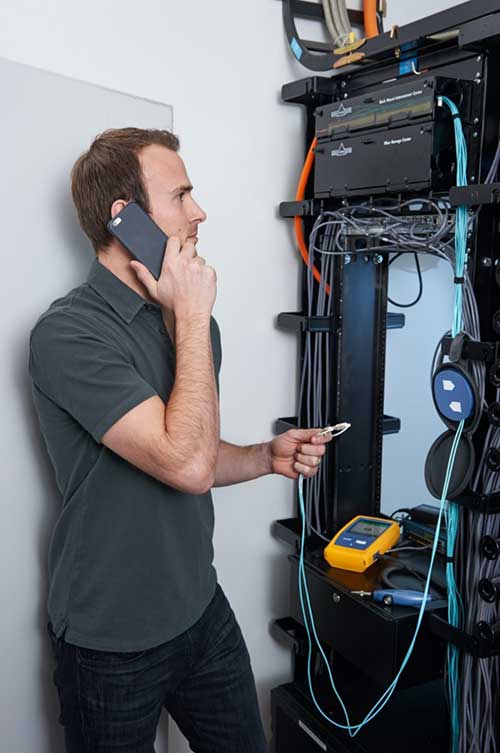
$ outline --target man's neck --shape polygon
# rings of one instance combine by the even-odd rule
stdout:
[[[130,266],[131,257],[129,253],[115,244],[105,251],[98,251],[97,256],[98,261],[109,270],[125,284],[150,303],[152,300],[143,284],[138,279],[136,274]]]

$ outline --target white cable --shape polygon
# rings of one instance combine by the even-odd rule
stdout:
[[[339,46],[341,35],[335,24],[331,9],[329,0],[322,0],[322,5],[324,13],[325,19],[326,24],[330,35],[333,41],[335,46]]]
[[[342,25],[348,39],[350,34],[352,33],[352,25],[349,18],[347,9],[346,4],[346,0],[337,0],[341,19]]]
[[[337,46],[341,46],[345,43],[346,37],[346,32],[343,26],[341,17],[340,12],[338,6],[337,0],[329,0],[330,7],[331,13],[333,20],[335,26],[338,31],[338,37]]]

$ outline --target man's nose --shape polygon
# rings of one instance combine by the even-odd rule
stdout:
[[[198,224],[203,222],[207,219],[207,215],[203,210],[197,203],[193,201],[194,205],[193,217],[192,220],[193,222],[197,222]]]

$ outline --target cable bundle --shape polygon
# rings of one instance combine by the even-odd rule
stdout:
[[[304,357],[299,392],[299,416],[302,416],[306,426],[326,426],[330,423],[331,401],[331,381],[328,376],[331,356],[331,334],[307,331],[305,335]],[[325,540],[330,541],[324,534],[326,523],[325,496],[327,463],[323,462],[319,473],[311,479],[307,485],[305,506],[307,534],[313,532]],[[320,286],[315,301],[313,276],[310,265],[307,277],[307,316],[330,316],[332,312],[332,297],[327,295],[324,284]],[[320,273],[323,280],[333,280],[333,258],[322,256],[320,260]],[[325,233],[323,244],[325,252],[331,247],[332,241],[331,233]],[[322,379],[326,370],[326,380]],[[319,506],[323,500],[323,509]]]
[[[498,563],[480,559],[479,543],[482,534],[499,535],[500,515],[486,515],[462,509],[450,502],[447,511],[447,552],[449,560],[447,564],[448,608],[449,623],[473,635],[479,621],[483,620],[489,624],[498,620],[498,604],[488,604],[479,597],[478,584],[482,577],[493,578]],[[450,644],[448,648],[448,688],[452,733],[452,753],[495,753],[497,749],[496,737],[500,716],[493,700],[499,689],[499,658],[477,659],[468,654],[461,655],[456,647]],[[454,254],[449,256],[455,268],[455,298],[453,326],[450,334],[454,337],[463,330],[474,340],[480,341],[480,330],[477,304],[466,266],[466,254],[468,218],[467,209],[461,206],[457,208]],[[482,455],[473,484],[473,490],[488,494],[500,489],[500,473],[489,470],[485,462],[488,450],[500,444],[500,431],[490,426],[485,439]],[[462,127],[456,106],[444,96],[441,101],[449,108],[454,121],[457,161],[457,185],[467,185],[467,150]],[[485,364],[469,360],[466,366],[471,373],[478,387],[482,408],[486,408],[485,397]],[[490,183],[496,175],[500,153],[500,144],[485,181]],[[441,340],[433,360],[433,371],[444,359]]]
[[[353,38],[353,33],[351,24],[346,7],[346,0],[321,0],[323,8],[326,24],[331,37],[336,47],[341,47]]]
[[[456,214],[455,245],[455,294],[454,317],[452,331],[453,338],[462,330],[462,289],[466,257],[468,215],[466,206],[458,206]],[[457,186],[467,186],[467,149],[462,125],[456,105],[447,97],[442,96],[442,101],[449,109],[453,118],[455,137],[457,165]]]
[[[464,654],[460,661],[461,695],[459,753],[496,753],[500,718],[498,703],[500,688],[500,657],[480,659]],[[459,539],[458,580],[465,607],[464,628],[467,632],[473,634],[479,621],[484,621],[490,624],[500,620],[499,603],[487,603],[479,595],[478,584],[482,578],[494,579],[499,576],[499,561],[480,558],[480,541],[483,535],[498,537],[500,530],[500,515],[486,515],[465,509],[461,517]],[[500,448],[500,429],[490,427],[485,442],[485,446],[473,488],[486,494],[500,491],[500,473],[489,470],[485,462],[487,448]],[[496,398],[500,398],[500,390]]]
[[[465,653],[460,661],[461,688],[461,726],[458,752],[463,753],[496,753],[500,715],[498,704],[500,689],[500,658],[478,659]],[[458,580],[465,607],[464,629],[473,635],[478,622],[484,621],[490,624],[500,620],[499,603],[487,603],[479,595],[478,584],[482,578],[494,579],[500,575],[499,560],[490,560],[480,556],[480,540],[485,534],[497,538],[500,532],[500,515],[486,515],[465,509],[461,517],[459,535]],[[500,429],[490,426],[487,433],[482,454],[473,484],[474,491],[490,494],[500,491],[500,472],[489,469],[486,463],[487,452],[491,448],[500,449]],[[500,390],[497,390],[496,399],[500,400]]]
[[[460,519],[460,509],[456,504],[448,502],[446,510],[447,538],[447,555],[446,576],[448,591],[448,623],[455,627],[461,627],[463,622],[463,609],[455,575],[454,559]],[[455,257],[454,261],[455,275],[455,294],[452,336],[456,337],[462,330],[463,314],[463,288],[466,264],[466,255],[468,220],[467,207],[459,206],[456,213],[455,228]],[[447,649],[447,675],[451,722],[451,753],[458,753],[460,734],[460,697],[459,674],[459,652],[456,646],[449,643]],[[467,148],[458,109],[448,97],[442,97],[441,102],[446,105],[452,114],[455,134],[457,186],[467,185]]]
[[[399,203],[388,204],[385,199],[348,205],[337,210],[323,212],[316,219],[310,237],[310,248],[318,253],[328,255],[364,254],[368,252],[392,252],[409,251],[446,258],[445,251],[449,244],[444,243],[444,238],[453,232],[454,224],[447,202],[418,198]],[[335,228],[333,246],[333,250],[327,250],[315,244],[319,231],[327,228]],[[350,234],[377,240],[379,244],[374,243],[361,249],[351,249],[346,244]],[[426,208],[426,212],[421,211]]]
[[[453,751],[460,753],[496,753],[497,747],[495,732],[500,723],[497,698],[500,691],[500,658],[477,659],[467,654],[461,655],[453,651],[448,679],[453,733]],[[483,534],[497,538],[500,532],[500,515],[485,515],[464,509],[459,512],[458,507],[451,503],[455,518],[449,520],[453,534],[448,540],[448,556],[454,556],[455,577],[459,595],[451,608],[450,623],[458,625],[468,633],[473,635],[478,621],[494,622],[500,618],[498,605],[485,603],[479,596],[478,584],[482,577],[492,579],[499,575],[499,561],[480,560],[479,543]],[[500,430],[490,426],[486,435],[482,454],[472,485],[473,491],[489,494],[500,491],[500,472],[491,471],[486,464],[487,451],[491,448],[500,448]],[[473,340],[480,341],[481,337],[477,303],[469,276],[466,269],[464,275],[462,310],[463,320],[462,330]],[[469,360],[463,364],[471,374],[478,389],[483,410],[488,406],[485,400],[486,370],[484,362]],[[437,346],[432,363],[431,376],[444,363],[443,340],[453,333],[448,331]],[[456,254],[449,248],[450,263],[454,264]],[[495,398],[500,401],[500,389]],[[458,529],[456,530],[456,519],[458,515]],[[456,538],[455,547],[451,542]]]

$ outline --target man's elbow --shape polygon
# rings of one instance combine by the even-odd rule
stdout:
[[[197,470],[197,469],[193,471],[188,482],[187,481],[189,488],[187,489],[188,493],[195,494],[204,494],[210,491],[213,487],[215,483],[215,472],[208,469],[203,469]]]
[[[176,485],[180,490],[186,493],[195,495],[208,493],[215,484],[215,469],[200,463],[184,466],[183,472],[180,476]]]

